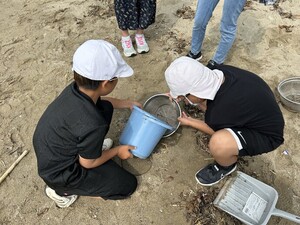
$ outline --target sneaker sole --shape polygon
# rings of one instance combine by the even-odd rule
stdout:
[[[199,56],[198,58],[194,58],[188,54],[188,55],[185,56],[188,57],[197,61],[201,60],[203,57],[203,55]]]
[[[201,56],[195,59],[196,60],[198,61],[202,59],[203,58],[202,54]]]
[[[138,50],[136,51],[140,54],[144,54],[149,52],[149,48],[148,50]]]
[[[50,190],[48,191],[48,187],[46,184],[44,191],[47,197],[54,201],[57,207],[62,208],[66,208],[73,204],[77,199],[78,197],[77,195],[73,195],[71,199],[66,203],[57,203],[57,200],[53,197],[52,197],[50,192],[49,191],[53,191],[49,188]]]
[[[137,55],[137,53],[125,54],[125,53],[123,54],[127,57],[133,57]]]
[[[227,176],[234,172],[236,170],[237,166],[236,164],[235,167],[229,172],[227,174],[217,181],[213,183],[208,184],[200,183],[202,182],[198,180],[197,175],[203,168],[202,168],[198,171],[197,172],[195,175],[195,178],[197,182],[198,183],[203,186],[212,186],[218,183]]]
[[[70,206],[77,200],[78,196],[76,195],[74,195],[67,204],[61,205],[56,205],[60,208],[66,208]]]

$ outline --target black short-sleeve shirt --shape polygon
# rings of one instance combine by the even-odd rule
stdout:
[[[224,73],[225,80],[218,91],[214,99],[215,100],[207,100],[207,109],[205,115],[205,122],[215,131],[225,128],[240,128],[242,127],[252,129],[265,135],[283,140],[283,135],[284,121],[283,116],[272,91],[265,81],[258,76],[250,72],[230,66],[224,66],[217,68]]]
[[[38,168],[39,175],[43,178],[46,183],[55,186],[76,186],[85,175],[85,169],[81,167],[78,161],[78,156],[88,159],[95,159],[101,156],[103,141],[108,130],[110,121],[105,120],[104,110],[102,108],[100,98],[96,105],[87,95],[79,91],[75,81],[63,90],[61,94],[50,104],[38,122],[33,138],[33,143],[37,158]]]

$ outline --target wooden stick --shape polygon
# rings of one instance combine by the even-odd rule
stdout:
[[[28,152],[28,150],[25,150],[17,159],[5,172],[0,178],[0,185],[2,182],[9,174],[21,160],[21,159],[25,157]]]

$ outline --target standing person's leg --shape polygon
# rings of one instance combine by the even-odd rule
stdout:
[[[135,38],[137,46],[137,49],[138,53],[145,53],[149,52],[149,47],[145,39],[144,34],[144,30],[148,28],[148,26],[149,26],[155,22],[156,6],[156,0],[139,0],[137,6],[139,10],[138,27],[137,32]]]
[[[156,0],[139,0],[137,4],[138,10],[139,8],[138,28],[143,30],[148,28],[148,26],[149,26],[155,22],[156,8]]]
[[[239,17],[241,13],[246,2],[246,0],[225,0],[224,3],[222,15],[222,18],[220,27],[221,39],[216,52],[212,60],[218,64],[222,64],[225,60],[228,53],[232,46],[236,36],[237,24],[238,17]]]
[[[133,49],[132,41],[129,34],[128,30],[134,30],[138,28],[137,24],[138,13],[136,9],[136,5],[135,0],[115,0],[114,3],[115,12],[117,21],[118,22],[118,26],[121,31],[122,39],[121,41],[124,55],[127,57],[130,57],[136,55],[136,52],[134,48]]]
[[[130,35],[128,29],[124,30],[121,30],[121,33],[122,37],[128,37]]]
[[[190,52],[194,55],[200,54],[201,57],[201,50],[203,42],[205,35],[207,25],[210,19],[215,8],[219,1],[220,0],[198,0],[195,16],[194,21],[191,44],[191,50]]]

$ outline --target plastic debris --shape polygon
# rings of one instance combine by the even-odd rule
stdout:
[[[282,153],[282,154],[287,155],[289,155],[289,151],[288,150],[284,150]]]
[[[275,4],[277,0],[261,0],[258,2],[263,3],[266,5],[274,5]]]

